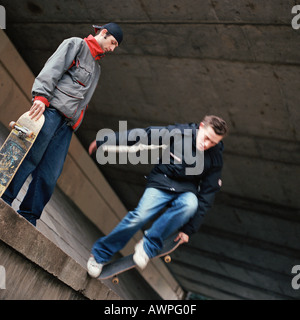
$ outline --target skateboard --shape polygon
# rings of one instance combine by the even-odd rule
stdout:
[[[133,260],[133,254],[130,255],[126,256],[114,261],[104,265],[101,273],[99,277],[100,280],[105,280],[111,278],[114,284],[118,284],[119,282],[118,274],[120,274],[133,268],[138,267]],[[164,257],[164,261],[167,263],[171,263],[171,258],[169,254],[175,250],[181,243],[180,240],[174,242],[176,235],[168,237],[164,242],[163,248],[155,257],[151,258],[154,259],[160,257]]]
[[[12,180],[17,171],[33,144],[45,121],[44,115],[42,115],[38,121],[32,120],[29,116],[29,112],[27,112],[20,116],[20,118],[16,122],[12,121],[9,125],[12,130],[3,144],[0,149],[0,198],[5,191]]]

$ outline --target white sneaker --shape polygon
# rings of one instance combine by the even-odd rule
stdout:
[[[88,273],[91,277],[96,278],[101,274],[103,266],[103,264],[99,263],[97,263],[94,257],[95,256],[91,256],[88,261],[87,263],[87,267]]]
[[[142,240],[138,242],[138,243],[135,247],[135,254],[133,255],[133,259],[136,264],[139,268],[144,269],[147,265],[150,259],[146,253],[143,247],[143,240]]]

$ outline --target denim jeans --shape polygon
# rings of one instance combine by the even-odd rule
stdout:
[[[148,222],[154,218],[166,205],[171,204],[164,213],[160,215],[158,219],[155,220],[150,228],[144,232],[144,249],[146,253],[150,258],[154,257],[163,246],[163,241],[186,223],[195,213],[198,207],[198,200],[195,194],[188,192],[178,194],[154,188],[147,188],[139,202],[138,206],[134,210],[129,212],[110,234],[97,240],[94,244],[92,249],[92,253],[98,263],[104,263],[110,260],[114,253],[122,249],[135,233],[143,227]]]
[[[45,206],[50,199],[55,187],[57,180],[61,173],[65,159],[67,154],[73,131],[67,124],[64,117],[54,108],[46,108],[44,114],[45,118],[45,122],[36,140],[7,189],[2,197],[10,206],[29,175],[32,174],[32,180],[29,186],[26,194],[19,208],[18,212],[34,225],[36,225],[36,219],[39,219]]]

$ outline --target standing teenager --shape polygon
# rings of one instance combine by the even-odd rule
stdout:
[[[89,102],[96,88],[101,72],[99,61],[107,53],[112,52],[122,43],[123,33],[119,25],[111,22],[102,26],[93,25],[96,36],[91,35],[83,39],[75,37],[64,40],[47,62],[35,80],[32,88],[33,104],[30,110],[30,115],[33,120],[38,120],[44,114],[45,122],[34,144],[2,197],[10,206],[29,175],[32,174],[32,180],[18,211],[24,217],[35,226],[37,221],[40,217],[45,206],[52,196],[57,180],[61,173],[73,132],[77,130],[82,122]]]

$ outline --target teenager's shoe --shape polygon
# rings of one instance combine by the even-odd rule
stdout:
[[[136,264],[139,268],[144,269],[147,265],[150,259],[146,253],[143,247],[143,240],[141,240],[135,247],[135,252],[133,256],[133,259]]]
[[[87,267],[88,273],[91,277],[96,278],[101,274],[103,266],[103,264],[99,263],[98,264],[93,256],[91,256],[88,261],[87,263]]]

